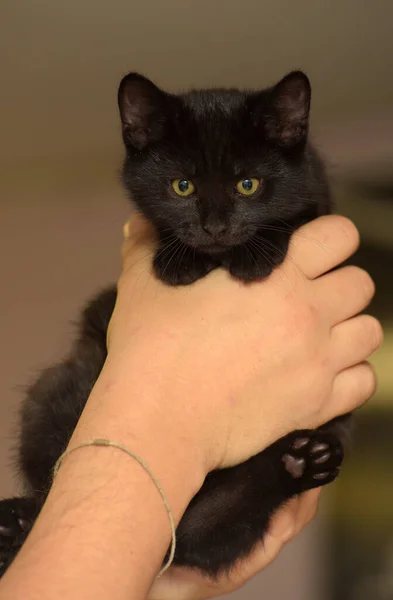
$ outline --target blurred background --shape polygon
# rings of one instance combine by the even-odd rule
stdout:
[[[0,496],[16,492],[19,486],[13,475],[11,456],[17,423],[17,410],[25,388],[39,370],[64,354],[73,335],[73,322],[86,298],[118,276],[121,226],[129,210],[117,178],[122,155],[116,100],[118,82],[128,70],[139,70],[170,91],[201,86],[236,86],[261,87],[273,83],[290,70],[300,68],[307,72],[313,85],[312,126],[313,138],[327,160],[337,200],[337,210],[355,219],[364,240],[355,261],[371,271],[379,291],[370,311],[383,320],[387,340],[374,359],[380,384],[376,398],[358,414],[352,453],[339,480],[328,490],[320,517],[299,539],[287,547],[275,564],[231,597],[240,599],[299,600],[391,600],[393,596],[393,272],[393,4],[392,0],[198,0],[134,1],[130,0],[70,0],[61,3],[48,0],[0,0],[0,140],[0,374]]]

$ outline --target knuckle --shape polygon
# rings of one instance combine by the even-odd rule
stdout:
[[[294,342],[299,344],[302,346],[307,339],[314,336],[315,332],[318,327],[319,315],[318,311],[315,306],[309,303],[305,303],[304,305],[299,306],[288,314],[286,326],[286,331]]]
[[[348,243],[352,252],[355,252],[358,248],[360,244],[360,237],[358,229],[352,221],[346,217],[340,215],[336,217],[337,221],[336,225],[338,232],[342,234],[348,241]]]
[[[366,300],[370,300],[374,296],[375,290],[375,285],[373,280],[367,271],[363,269],[358,267],[354,267],[358,286],[362,291],[362,293]]]
[[[366,362],[362,364],[362,376],[357,379],[359,399],[363,402],[367,400],[373,396],[376,390],[377,386],[377,380],[374,368],[370,363]]]
[[[305,303],[300,312],[296,316],[297,326],[298,324],[299,329],[304,330],[310,331],[315,329],[318,320],[319,314],[317,308],[311,303]]]
[[[373,351],[380,347],[383,341],[383,331],[381,323],[374,317],[370,315],[366,315],[367,321],[367,335],[371,342],[372,348]]]
[[[370,363],[366,363],[367,373],[367,381],[368,393],[367,398],[369,398],[375,394],[377,387],[377,380],[376,373],[374,368]]]

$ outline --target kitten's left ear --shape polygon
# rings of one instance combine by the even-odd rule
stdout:
[[[294,71],[285,76],[269,93],[269,106],[266,117],[265,128],[267,138],[273,140],[279,145],[285,147],[291,147],[305,141],[307,135],[311,96],[311,86],[308,78],[302,71]]]

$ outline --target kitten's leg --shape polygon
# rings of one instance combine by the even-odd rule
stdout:
[[[178,541],[175,558],[175,564],[197,568],[212,576],[231,569],[239,559],[248,555],[257,543],[262,540],[269,526],[270,519],[280,506],[293,497],[309,489],[327,484],[335,479],[343,458],[341,442],[334,433],[318,430],[301,430],[292,433],[279,440],[257,455],[238,466],[210,473],[200,491],[191,502],[178,527]]]
[[[223,266],[227,268],[232,276],[245,282],[246,283],[265,278],[270,275],[274,268],[283,262],[286,256],[290,239],[289,233],[265,231],[242,246],[234,247],[224,258],[222,262]]]
[[[19,551],[32,527],[38,513],[38,507],[35,499],[25,498],[13,498],[0,501],[0,577],[2,576]]]
[[[183,244],[179,240],[178,245],[162,245],[158,250],[154,259],[154,269],[158,278],[171,285],[188,285],[203,277],[219,265],[218,261],[209,256]]]

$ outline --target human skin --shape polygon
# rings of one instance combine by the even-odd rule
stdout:
[[[123,251],[123,272],[118,285],[118,299],[108,333],[108,358],[70,442],[70,448],[88,439],[105,437],[123,444],[144,458],[164,488],[177,523],[210,470],[238,464],[295,428],[314,428],[363,404],[375,390],[375,376],[370,366],[364,362],[383,340],[379,322],[367,315],[355,316],[366,307],[375,290],[367,273],[352,266],[326,273],[351,255],[358,245],[357,229],[346,219],[329,215],[306,225],[293,238],[286,261],[265,281],[245,286],[233,280],[221,269],[188,287],[171,288],[154,278],[150,264],[156,243],[150,227],[138,216],[132,220]],[[278,513],[269,532],[264,554],[260,547],[224,580],[214,582],[186,569],[174,568],[154,583],[170,540],[168,516],[152,481],[136,462],[117,449],[90,447],[73,453],[64,461],[42,511],[23,548],[0,583],[0,598],[114,600],[151,598],[155,600],[203,598],[230,591],[267,564],[281,548],[314,515],[318,492],[311,492]]]

